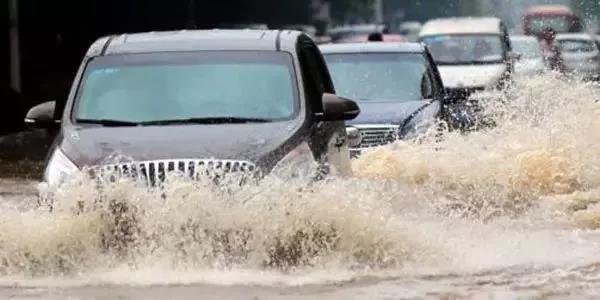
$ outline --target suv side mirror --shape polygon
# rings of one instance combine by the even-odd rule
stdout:
[[[336,121],[351,120],[355,118],[359,115],[360,111],[359,107],[356,102],[333,94],[326,93],[322,95],[323,113],[323,119],[326,121]]]
[[[51,129],[56,127],[60,123],[54,119],[56,101],[49,101],[37,105],[31,108],[28,112],[26,116],[24,121],[26,125],[30,127],[35,128]]]

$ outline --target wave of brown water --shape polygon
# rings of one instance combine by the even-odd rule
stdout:
[[[494,99],[483,102],[485,113],[498,126],[465,135],[448,131],[442,140],[426,136],[419,142],[402,142],[367,153],[354,163],[354,177],[330,179],[310,185],[301,180],[269,178],[261,184],[234,191],[186,181],[173,181],[161,191],[150,191],[125,180],[98,189],[88,181],[77,181],[53,196],[54,208],[51,212],[45,207],[31,208],[3,205],[0,210],[0,283],[77,285],[107,283],[153,285],[202,283],[219,284],[298,285],[346,281],[361,278],[411,278],[444,286],[456,278],[485,278],[490,282],[513,287],[538,286],[557,276],[555,270],[598,276],[591,266],[600,261],[596,256],[600,238],[594,229],[600,227],[600,108],[595,101],[600,94],[595,84],[564,80],[547,74],[520,84]],[[501,281],[505,277],[524,279],[517,282]]]

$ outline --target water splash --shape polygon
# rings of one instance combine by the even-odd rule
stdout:
[[[174,179],[164,189],[151,191],[125,179],[99,187],[83,179],[73,181],[69,187],[51,197],[55,204],[51,212],[44,206],[27,210],[8,206],[0,208],[0,273],[9,278],[16,276],[68,278],[104,274],[116,280],[127,280],[127,275],[152,270],[144,277],[155,284],[164,273],[181,274],[204,281],[202,274],[221,272],[268,274],[285,281],[286,276],[312,276],[325,280],[319,274],[331,274],[330,279],[340,279],[339,274],[375,275],[468,273],[520,265],[594,263],[595,245],[581,242],[573,228],[600,228],[600,181],[598,149],[600,145],[599,90],[594,84],[565,79],[549,74],[516,85],[494,99],[482,100],[483,113],[497,126],[466,134],[447,132],[441,141],[432,135],[415,142],[402,141],[367,153],[354,162],[354,178],[333,178],[313,184],[301,179],[268,178],[263,183],[238,189],[221,189],[205,183]]]

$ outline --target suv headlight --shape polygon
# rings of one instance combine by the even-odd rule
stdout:
[[[415,116],[406,124],[399,129],[399,139],[409,140],[414,139],[426,134],[431,128],[435,127],[437,120],[436,116],[433,114],[437,110],[428,110],[426,109]]]
[[[68,176],[78,171],[79,170],[75,164],[57,147],[52,154],[49,160],[45,169],[44,178],[46,182],[50,185],[59,185],[63,183]]]
[[[346,131],[348,139],[349,143],[348,141],[349,146],[354,148],[359,147],[362,141],[362,136],[359,129],[355,127],[351,126],[346,126]]]

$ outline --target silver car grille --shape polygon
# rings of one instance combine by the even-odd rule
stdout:
[[[395,142],[398,138],[399,125],[354,125],[359,130],[361,137],[361,141],[360,146],[356,147],[361,149],[381,146]]]
[[[106,179],[106,174],[110,177],[119,176],[126,177],[141,181],[153,186],[164,182],[167,177],[173,175],[196,180],[202,178],[218,179],[223,177],[227,174],[235,174],[245,176],[254,176],[257,172],[257,167],[249,161],[233,160],[205,159],[178,159],[176,160],[158,160],[135,162],[129,162],[103,165],[96,168],[92,168],[92,171],[100,173],[95,176]]]

